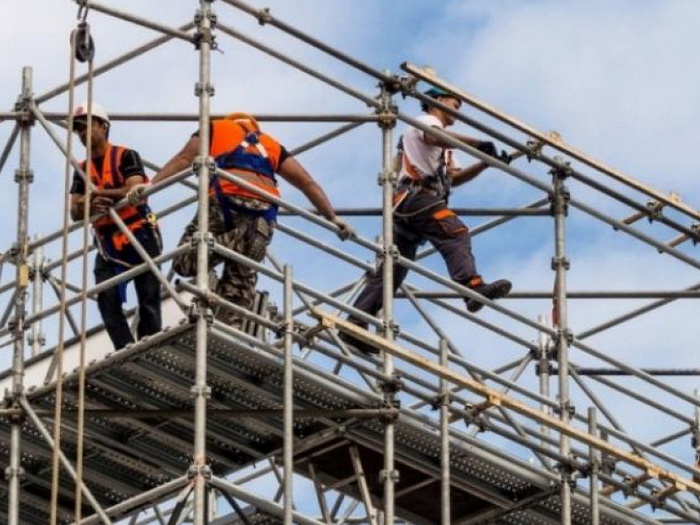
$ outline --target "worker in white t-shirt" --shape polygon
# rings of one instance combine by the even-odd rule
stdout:
[[[441,139],[415,127],[408,127],[399,144],[400,173],[394,197],[394,241],[401,256],[414,261],[418,246],[428,241],[438,250],[444,259],[451,279],[491,300],[505,297],[511,291],[511,282],[503,278],[486,284],[478,272],[472,252],[469,229],[448,205],[450,190],[473,179],[490,165],[482,161],[463,169],[457,163],[450,145]],[[451,137],[474,147],[507,163],[523,153],[498,154],[493,143],[445,130],[455,122],[455,117],[434,104],[422,103],[424,114],[417,118],[421,124],[442,130]],[[373,316],[381,309],[383,298],[383,268],[379,268],[368,277],[367,283],[354,303],[354,307]],[[459,109],[461,101],[450,93],[433,87],[424,94],[455,111]],[[340,338],[363,353],[378,353],[377,349],[346,333],[341,333]],[[394,268],[394,291],[400,286],[408,272],[407,268],[397,264]],[[476,313],[484,304],[477,299],[465,299],[468,311]],[[366,328],[367,324],[351,315],[348,321]]]

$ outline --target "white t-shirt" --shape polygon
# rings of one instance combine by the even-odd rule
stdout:
[[[440,165],[443,155],[447,156],[448,164],[451,168],[459,168],[459,164],[454,157],[453,150],[431,145],[426,142],[424,132],[420,129],[414,127],[410,127],[403,133],[403,146],[405,158],[401,169],[401,176],[412,176],[406,169],[406,160],[412,165],[421,177],[426,177],[435,175]],[[425,114],[418,117],[416,120],[427,126],[445,129],[440,120],[434,115]]]

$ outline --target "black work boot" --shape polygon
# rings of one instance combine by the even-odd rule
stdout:
[[[508,295],[512,287],[512,283],[509,280],[501,279],[490,283],[482,283],[470,288],[474,291],[490,300],[502,298]],[[483,307],[483,303],[478,299],[466,299],[467,310],[472,313],[476,313]]]
[[[359,339],[349,333],[340,331],[339,333],[339,337],[342,341],[353,349],[368,355],[370,354],[375,355],[380,353],[380,350]],[[364,322],[350,316],[346,321],[366,330],[369,326]]]

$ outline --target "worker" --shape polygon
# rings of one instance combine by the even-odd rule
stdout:
[[[322,189],[302,165],[274,138],[261,130],[255,118],[249,114],[237,112],[211,122],[209,153],[219,168],[235,175],[264,192],[259,194],[215,174],[210,177],[209,210],[209,230],[218,244],[258,262],[263,260],[274,231],[278,206],[266,198],[266,194],[279,198],[275,173],[300,190],[323,216],[337,227],[337,234],[343,241],[354,235],[352,228],[337,215]],[[258,272],[248,265],[211,253],[209,259],[210,270],[223,262],[223,269],[215,290],[223,299],[246,309],[252,309]],[[189,168],[200,153],[200,136],[195,132],[181,150],[171,158],[153,178],[153,185]],[[190,250],[173,260],[174,271],[185,278],[195,276],[197,271],[197,250]],[[242,328],[243,318],[229,308],[217,311],[217,319],[236,328]],[[186,227],[179,244],[188,244],[198,231],[198,213]],[[140,185],[132,190],[129,200],[137,200],[149,185]]]
[[[400,141],[397,163],[400,171],[394,198],[394,241],[401,256],[414,261],[418,247],[428,241],[440,252],[446,264],[451,279],[490,300],[502,298],[510,292],[512,282],[502,279],[487,284],[478,272],[472,250],[469,229],[448,205],[448,199],[452,188],[473,180],[490,165],[485,162],[479,162],[462,169],[455,158],[452,146],[442,139],[415,127],[408,127]],[[418,123],[440,130],[456,140],[463,142],[503,161],[512,160],[504,152],[498,153],[493,142],[481,140],[447,130],[456,121],[452,114],[431,103],[422,102],[421,107],[425,114],[417,118]],[[383,270],[382,265],[369,275],[367,283],[354,302],[354,307],[371,316],[376,316],[383,304]],[[462,102],[453,94],[437,88],[431,88],[424,93],[428,97],[456,111]],[[377,349],[347,333],[341,333],[340,338],[363,353],[378,353]],[[401,284],[409,271],[406,267],[395,264],[393,286],[394,292]],[[483,304],[479,299],[465,298],[467,310],[473,314],[482,308]],[[366,322],[351,315],[348,321],[363,328],[368,327]]]
[[[125,197],[130,188],[148,180],[139,154],[135,150],[110,143],[109,138],[111,124],[107,112],[97,103],[83,103],[77,106],[73,114],[73,130],[78,136],[83,145],[87,146],[89,132],[90,140],[90,162],[83,161],[80,166],[92,185],[90,193],[89,212],[98,251],[95,260],[94,269],[95,283],[99,284],[120,274],[126,270],[143,263],[143,259],[125,234],[109,216],[109,209]],[[117,350],[133,342],[134,337],[130,329],[123,308],[128,280],[99,293],[97,301],[99,310],[109,337]],[[136,331],[138,338],[161,331],[160,281],[150,270],[133,277],[138,303],[138,322]],[[117,214],[150,257],[157,257],[161,252],[161,238],[155,216],[150,210],[145,200],[139,200],[134,203],[116,208]],[[70,213],[73,220],[83,220],[86,203],[86,181],[77,169],[73,175],[72,185],[70,189]]]

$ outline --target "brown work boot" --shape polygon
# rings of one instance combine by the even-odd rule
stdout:
[[[493,300],[506,297],[512,288],[512,284],[509,280],[501,279],[490,283],[481,282],[475,286],[470,286],[471,289],[489,300]],[[478,299],[465,299],[468,311],[472,313],[476,313],[484,306],[483,302]]]
[[[368,355],[375,355],[380,353],[379,349],[376,348],[348,333],[339,331],[339,339],[353,349]],[[368,327],[367,323],[361,321],[355,318],[349,317],[347,321],[366,330]]]

